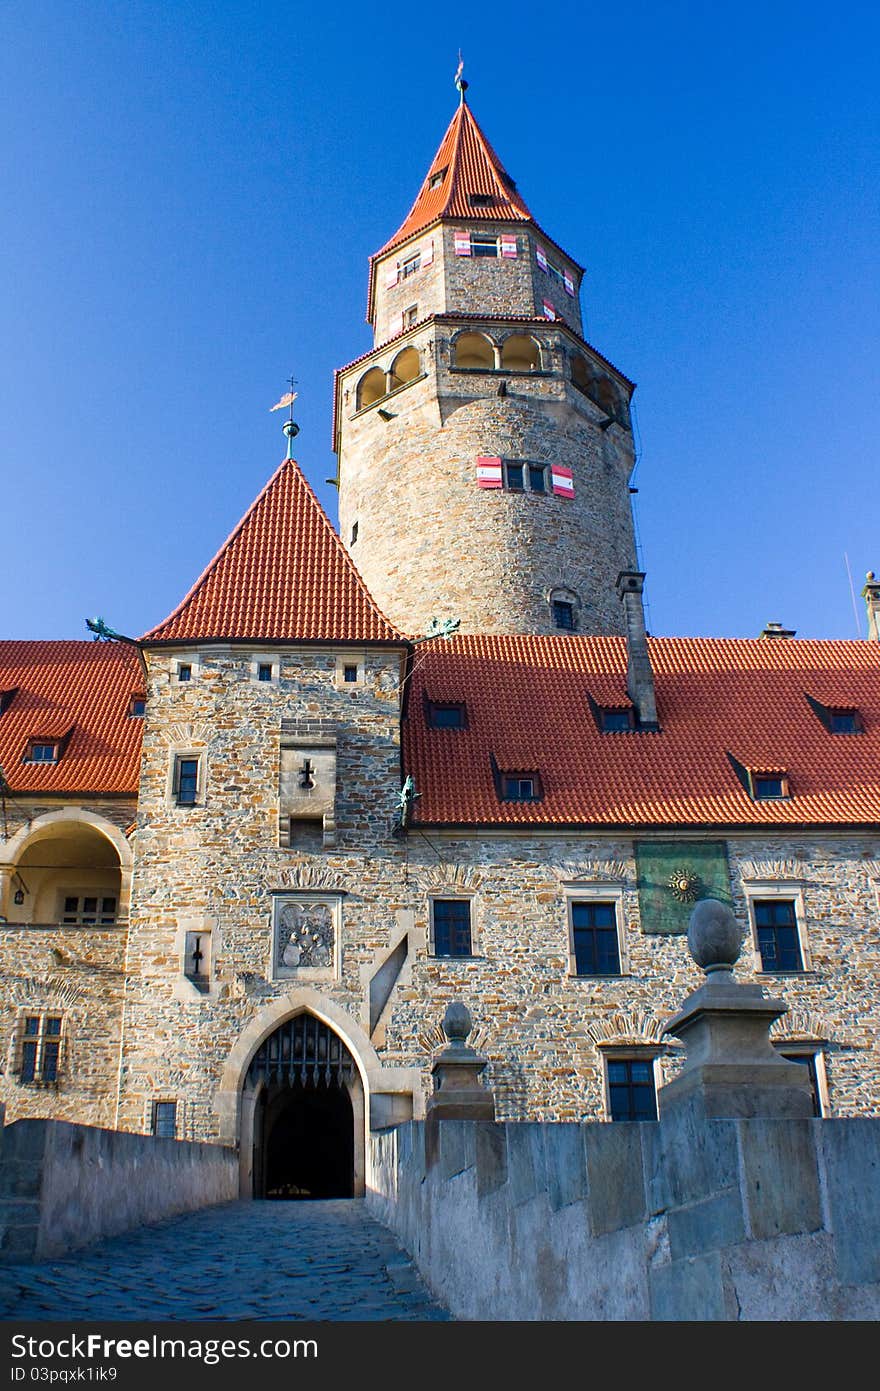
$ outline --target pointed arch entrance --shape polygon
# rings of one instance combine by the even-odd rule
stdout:
[[[355,1194],[356,1120],[359,1133],[363,1131],[363,1091],[357,1067],[346,1045],[330,1026],[311,1013],[302,1012],[284,1021],[264,1040],[251,1060],[245,1085],[245,1097],[251,1091],[253,1108],[253,1196],[262,1199],[318,1199],[351,1197]]]

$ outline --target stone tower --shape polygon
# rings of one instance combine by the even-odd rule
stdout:
[[[619,572],[637,569],[628,484],[634,458],[628,406],[634,385],[584,340],[579,297],[583,269],[541,229],[478,125],[463,96],[409,214],[392,239],[370,259],[368,318],[374,329],[374,349],[336,373],[334,444],[337,451],[341,535],[378,606],[405,632],[423,633],[432,617],[460,617],[464,632],[541,634],[569,630],[618,634],[623,620],[614,586]]]

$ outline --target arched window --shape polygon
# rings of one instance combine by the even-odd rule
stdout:
[[[357,410],[363,409],[381,399],[386,393],[386,379],[385,372],[377,367],[372,367],[360,380],[357,390]]]
[[[532,338],[525,335],[512,335],[506,339],[502,347],[501,356],[502,367],[512,371],[539,371],[541,366],[541,352],[539,344]]]
[[[559,587],[550,591],[549,595],[551,620],[554,628],[563,632],[577,630],[580,605],[579,597],[576,592],[566,587]]]
[[[403,349],[394,360],[391,369],[391,390],[415,379],[420,373],[420,360],[418,352],[415,348],[410,346]]]
[[[461,368],[472,368],[486,370],[493,370],[495,365],[494,350],[492,343],[485,335],[472,332],[467,332],[458,336],[454,344],[454,366]]]
[[[592,379],[591,374],[585,359],[578,353],[571,358],[571,380],[576,387],[585,394],[590,394],[590,388]]]

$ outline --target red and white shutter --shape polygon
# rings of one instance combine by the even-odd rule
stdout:
[[[502,489],[502,461],[500,457],[488,456],[478,456],[476,461],[477,471],[477,481],[478,487],[486,489]]]
[[[551,478],[552,492],[557,495],[569,498],[574,498],[573,470],[557,465],[551,465]]]
[[[517,258],[517,239],[515,235],[509,234],[502,234],[500,239],[501,245],[501,254],[503,258]]]
[[[543,304],[543,313],[546,318],[550,320],[556,320],[558,316],[556,311],[552,303],[544,299]]]
[[[575,296],[575,286],[572,277],[565,271],[563,275],[565,289],[567,294],[571,296]]]
[[[467,231],[454,231],[454,248],[456,256],[471,256],[471,248],[470,233]]]
[[[542,246],[538,245],[536,247],[536,258],[539,266],[545,271],[547,271],[548,266],[546,254]]]
[[[402,332],[403,328],[403,315],[401,311],[390,318],[388,329],[389,337],[393,337]]]
[[[386,278],[386,288],[390,288],[397,285],[399,278],[399,269],[396,261],[392,261],[387,267]]]
[[[421,248],[421,267],[426,267],[433,263],[434,256],[434,244],[432,239]]]

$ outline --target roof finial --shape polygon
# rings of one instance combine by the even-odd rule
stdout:
[[[283,431],[288,440],[287,460],[293,459],[293,440],[299,432],[299,427],[293,420],[293,404],[299,394],[292,390],[297,380],[291,376],[288,380],[291,388],[290,392],[284,394],[276,404],[271,408],[269,412],[289,407],[289,418],[284,422]]]
[[[454,83],[460,94],[460,101],[463,105],[465,101],[465,94],[469,84],[462,76],[464,68],[464,62],[461,51],[459,49],[458,60],[458,65],[455,76]]]

